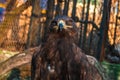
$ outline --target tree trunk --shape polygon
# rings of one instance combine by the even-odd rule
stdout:
[[[54,10],[55,0],[48,0],[47,7],[46,22],[44,29],[44,35],[43,42],[45,42],[46,36],[48,31],[48,27],[50,24],[50,22],[53,18],[54,14]]]
[[[76,8],[77,0],[73,0],[73,4],[72,15],[73,20],[74,19],[76,14]]]
[[[82,39],[83,35],[82,36],[83,31],[83,23],[80,23],[80,27],[81,25],[80,29],[80,33],[79,44],[78,42],[79,47],[83,47],[81,46],[85,44],[82,44],[83,40],[82,41],[83,37]],[[86,2],[87,1],[83,0],[83,3],[82,14],[81,20],[84,20],[85,6]]]
[[[103,61],[103,60],[105,56],[105,48],[106,44],[105,46],[106,42],[108,33],[109,21],[110,15],[111,1],[112,0],[104,0],[103,14],[102,20],[100,26],[100,38],[98,42],[98,46],[97,51],[98,51],[97,54],[97,59],[101,61]]]
[[[65,0],[64,7],[63,15],[68,15],[69,4],[70,0]]]
[[[40,35],[38,35],[40,25],[39,27],[39,21],[41,13],[40,12],[40,7],[39,3],[40,5],[40,0],[32,0],[32,12],[30,24],[29,28],[27,41],[26,48],[29,48],[31,46],[35,46],[39,45],[39,41],[40,37],[39,39]]]
[[[57,0],[57,4],[56,11],[56,17],[58,15],[62,15],[63,13],[62,7],[65,6],[63,4],[64,0]]]
[[[85,50],[86,48],[86,36],[88,23],[85,23],[83,36],[83,45],[82,49]],[[90,0],[88,0],[87,7],[87,9],[85,21],[88,21],[89,15],[89,10],[90,4]]]
[[[94,36],[93,31],[94,27],[92,27],[91,34],[90,35],[90,39],[88,52],[92,53],[91,52],[92,44],[93,34]],[[94,8],[93,19],[92,21],[94,22],[95,21],[96,11],[95,13],[96,9],[97,1],[95,0],[94,5],[96,6]]]

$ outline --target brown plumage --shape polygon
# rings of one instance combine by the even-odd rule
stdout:
[[[41,49],[36,52],[33,56],[32,61],[32,72],[31,70],[32,76],[32,80],[102,80],[102,79],[96,68],[88,62],[88,60],[86,56],[76,44],[75,41],[76,41],[74,37],[77,33],[77,29],[73,20],[70,18],[66,16],[59,16],[52,20],[52,21],[49,27],[50,30],[46,39],[46,43],[41,45]]]

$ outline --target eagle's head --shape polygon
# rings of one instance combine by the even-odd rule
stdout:
[[[60,34],[65,35],[66,35],[69,36],[67,35],[71,36],[75,35],[77,32],[77,28],[75,24],[75,23],[72,18],[65,16],[58,16],[56,17],[51,21],[49,29],[50,31],[50,33],[58,34],[62,35]]]

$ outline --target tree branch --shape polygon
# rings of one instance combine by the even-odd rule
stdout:
[[[99,31],[99,29],[97,25],[92,21],[86,21],[80,20],[76,22],[85,23],[83,24],[87,23],[92,24],[95,29]]]
[[[29,7],[30,5],[31,7],[32,1],[33,0],[27,0],[25,3],[20,6],[16,8],[9,12],[12,13],[19,14]]]
[[[24,51],[24,52],[17,54],[5,61],[1,63],[0,64],[0,76],[4,74],[14,68],[25,64],[28,63],[30,63],[32,58],[32,54],[33,55],[35,51],[39,51],[41,47],[40,45],[39,47],[31,48],[27,50]]]
[[[6,11],[11,11],[15,6],[15,4],[17,0],[9,0],[6,7]]]

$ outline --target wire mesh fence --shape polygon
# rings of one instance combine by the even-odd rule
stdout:
[[[0,41],[0,47],[5,49],[12,50],[16,50],[14,51],[19,50],[23,50],[25,49],[25,45],[27,40],[27,36],[29,25],[30,17],[28,13],[28,15],[26,14],[13,14],[9,13],[11,14],[5,14],[5,18],[3,22],[0,23],[0,33],[1,31],[0,38],[1,36]]]
[[[29,28],[31,24],[30,19],[31,21],[31,17],[37,17],[37,16],[33,14],[31,16],[31,12],[32,8],[30,6],[30,8],[25,10],[21,13],[20,14],[12,13],[6,13],[4,16],[4,22],[3,20],[0,24],[0,48],[2,48],[10,50],[24,50],[26,46],[28,46],[27,42],[29,41],[31,43],[35,46],[36,44],[34,45],[34,42],[39,41],[41,40],[35,40],[37,39],[41,39],[37,37],[40,36],[41,37],[41,33],[37,32],[42,30],[38,30],[38,28],[32,27],[33,32],[32,30],[30,33],[31,38],[28,41],[28,38]],[[79,46],[84,49],[85,52],[93,55],[95,54],[92,54],[97,52],[97,48],[98,44],[97,45],[99,38],[99,30],[102,14],[103,8],[102,6],[103,2],[99,2],[95,0],[95,1],[93,4],[91,0],[89,1],[91,2],[83,2],[78,4],[77,2],[76,7],[76,14],[75,16],[71,14],[75,11],[72,11],[72,7],[74,7],[71,0],[69,4],[68,5],[70,6],[67,6],[69,11],[67,12],[69,13],[64,13],[65,10],[63,10],[63,14],[66,14],[71,17],[73,17],[71,16],[78,17],[78,19],[80,21],[76,22],[80,24],[77,25],[79,29]],[[117,1],[111,4],[115,6],[112,6],[111,9],[110,21],[109,28],[108,37],[110,41],[111,44],[117,44],[120,40],[119,35],[120,27],[119,29],[120,23],[119,19],[120,13],[119,9],[120,9],[118,4],[120,3]],[[56,10],[56,6],[55,4],[53,8]],[[38,19],[38,22],[35,23],[35,24],[39,22],[42,20]],[[67,4],[68,2],[65,3],[63,0],[64,5],[65,4]],[[38,18],[40,18],[39,15]],[[36,35],[37,35],[39,36],[35,36]],[[66,8],[65,6],[64,8]],[[39,33],[40,35],[38,35]],[[44,25],[43,26],[44,28]],[[41,26],[40,27],[41,29]]]

